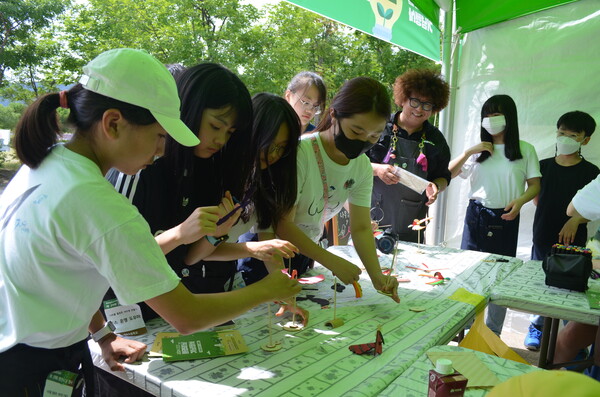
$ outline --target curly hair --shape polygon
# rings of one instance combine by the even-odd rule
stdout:
[[[394,96],[394,100],[397,106],[401,107],[404,101],[412,96],[417,95],[428,98],[433,105],[433,111],[438,112],[445,108],[448,104],[450,92],[449,84],[443,79],[440,73],[429,69],[411,69],[396,78],[393,89]]]

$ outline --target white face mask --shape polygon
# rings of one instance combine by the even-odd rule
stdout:
[[[578,151],[581,145],[581,143],[569,137],[565,136],[558,136],[556,143],[557,155],[568,155],[574,153]]]
[[[506,121],[504,115],[485,117],[482,121],[481,125],[486,131],[492,135],[496,135],[500,133],[505,130],[506,126]]]

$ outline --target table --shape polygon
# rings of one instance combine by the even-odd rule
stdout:
[[[542,368],[548,368],[552,367],[553,358],[559,319],[579,322],[588,324],[597,325],[600,317],[600,310],[590,309],[585,293],[545,285],[545,275],[542,268],[542,262],[532,260],[524,263],[499,284],[494,286],[491,291],[491,301],[495,304],[523,311],[541,315],[546,317],[543,328],[539,362],[538,366]],[[600,283],[600,280],[590,280],[590,283]]]
[[[235,320],[249,348],[246,354],[202,360],[167,363],[160,359],[150,359],[139,364],[126,365],[127,372],[115,374],[156,396],[191,396],[200,394],[214,396],[375,396],[390,384],[424,352],[435,345],[448,343],[475,315],[475,306],[446,298],[461,287],[485,295],[521,261],[515,259],[501,268],[483,260],[493,256],[484,253],[403,243],[399,245],[398,273],[414,281],[402,285],[400,292],[402,302],[398,305],[389,298],[375,292],[365,271],[362,275],[363,298],[357,299],[351,286],[338,294],[337,316],[346,320],[340,328],[330,329],[323,324],[334,317],[332,308],[322,309],[318,299],[332,299],[332,274],[317,263],[313,271],[324,273],[327,281],[309,287],[317,290],[304,290],[299,296],[299,303],[311,312],[311,322],[308,328],[298,333],[289,333],[276,326],[275,338],[283,341],[284,349],[274,353],[265,352],[259,348],[268,339],[267,318],[267,305],[261,305]],[[404,265],[425,262],[431,267],[445,265],[444,275],[452,279],[444,285],[430,286],[414,270],[406,269]],[[376,328],[380,323],[385,341],[383,354],[377,357],[352,354],[347,347],[352,344],[374,342]],[[169,325],[158,318],[147,324],[150,333],[134,338],[151,346],[156,333],[174,331]],[[332,252],[358,262],[357,256],[353,247],[329,247]],[[91,343],[95,364],[106,369],[105,364],[98,357],[97,345]],[[391,256],[381,255],[382,268],[391,262]],[[422,312],[410,311],[416,307],[424,308]]]
[[[409,397],[421,397],[426,396],[428,388],[428,374],[433,365],[426,354],[422,354],[405,372],[380,393],[380,396]],[[498,378],[502,382],[512,377],[530,372],[542,370],[536,367],[517,362],[480,352],[455,346],[437,346],[428,350],[428,352],[452,352],[469,351],[474,353]],[[468,388],[464,396],[471,397],[477,397],[484,396],[491,390],[488,388]]]

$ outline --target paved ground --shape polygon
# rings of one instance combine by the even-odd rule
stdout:
[[[530,351],[525,348],[523,342],[530,323],[529,318],[530,314],[508,309],[501,337],[502,341],[529,363],[529,364],[537,366],[539,357],[539,352]],[[450,345],[456,345],[456,342],[451,342]]]
[[[533,352],[526,349],[523,343],[530,323],[529,318],[530,314],[511,310],[509,308],[505,321],[501,338],[503,341],[517,353],[531,364],[537,366],[539,356],[539,352]]]

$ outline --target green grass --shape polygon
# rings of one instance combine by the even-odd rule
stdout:
[[[16,170],[22,165],[16,154],[13,148],[6,152],[0,152],[0,168],[10,170]]]

